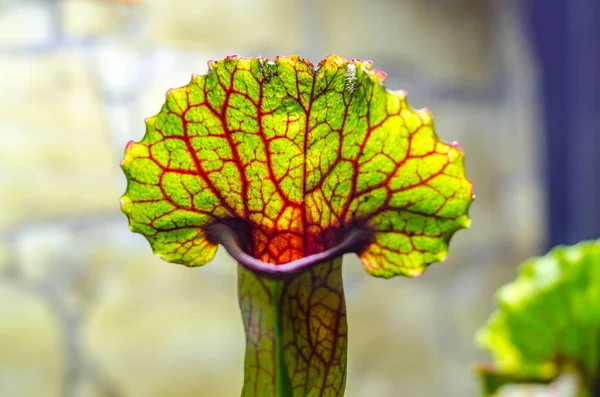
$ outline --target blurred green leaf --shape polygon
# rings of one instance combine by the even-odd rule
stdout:
[[[497,295],[498,309],[494,312],[485,326],[478,331],[477,338],[479,345],[491,352],[495,362],[494,368],[481,368],[479,372],[483,381],[486,395],[494,394],[503,385],[513,383],[549,383],[563,372],[574,372],[583,384],[582,393],[587,393],[597,379],[600,359],[600,241],[587,241],[570,247],[562,246],[556,247],[545,256],[531,259],[522,264],[518,278],[513,282],[501,288]]]

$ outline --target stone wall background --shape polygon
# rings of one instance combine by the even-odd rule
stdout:
[[[346,258],[345,272],[350,326],[348,397],[378,396],[459,397],[479,395],[472,365],[488,358],[474,347],[473,334],[493,309],[493,291],[515,276],[516,263],[539,252],[544,233],[543,200],[541,188],[535,68],[521,18],[524,5],[515,0],[138,0],[0,0],[0,332],[0,396],[13,397],[140,397],[234,396],[239,393],[242,378],[243,334],[237,306],[234,263],[223,252],[207,267],[194,270],[167,264],[154,257],[143,237],[130,233],[117,201],[126,186],[119,164],[126,141],[143,137],[143,118],[159,111],[166,89],[186,85],[192,73],[206,73],[206,61],[234,53],[247,56],[300,53],[315,63],[328,54],[374,60],[375,67],[388,72],[387,87],[407,89],[412,107],[429,107],[435,114],[438,134],[445,140],[458,140],[465,150],[468,175],[474,181],[477,198],[471,209],[472,227],[455,235],[448,261],[431,267],[420,279],[371,279],[353,257]]]

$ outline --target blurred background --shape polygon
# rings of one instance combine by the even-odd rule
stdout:
[[[153,0],[0,0],[0,397],[139,397],[236,396],[241,389],[244,341],[236,295],[236,265],[221,251],[212,264],[198,270],[167,264],[154,257],[144,237],[130,233],[118,201],[126,186],[119,164],[126,143],[144,136],[144,118],[158,113],[167,89],[187,84],[192,73],[205,74],[207,61],[231,54],[272,57],[278,54],[299,54],[315,63],[328,54],[374,60],[374,67],[388,72],[387,88],[408,90],[411,106],[431,108],[439,136],[446,141],[458,141],[465,151],[468,177],[474,181],[477,198],[471,209],[472,227],[455,235],[447,262],[434,265],[420,279],[377,279],[367,276],[355,257],[347,257],[344,269],[350,325],[347,397],[468,397],[480,394],[472,364],[490,359],[474,346],[473,334],[494,309],[494,290],[515,277],[517,263],[552,246],[600,236],[600,133],[600,2],[593,0]]]

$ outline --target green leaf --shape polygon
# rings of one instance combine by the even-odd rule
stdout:
[[[501,288],[497,295],[498,309],[483,328],[478,331],[477,340],[480,345],[490,351],[495,361],[495,368],[480,371],[486,393],[490,396],[506,383],[549,383],[564,371],[576,372],[587,389],[591,388],[600,369],[600,241],[581,242],[573,247],[558,246],[545,256],[529,260],[521,265],[519,277],[513,282]]]
[[[128,144],[122,166],[130,183],[121,201],[123,212],[129,217],[131,230],[146,236],[156,254],[168,261],[193,266],[204,265],[214,257],[217,248],[206,235],[208,225],[229,220],[243,221],[247,224],[250,241],[246,253],[269,264],[282,264],[324,251],[339,244],[350,229],[359,227],[371,232],[371,238],[359,252],[364,267],[372,275],[386,277],[397,275],[414,276],[421,274],[427,265],[445,258],[449,240],[455,231],[469,225],[467,212],[472,199],[472,186],[465,176],[462,152],[457,144],[442,144],[434,133],[431,113],[427,109],[415,111],[408,106],[404,91],[390,92],[382,85],[385,73],[371,69],[371,62],[351,61],[335,56],[328,57],[316,67],[300,57],[279,57],[274,61],[257,58],[246,59],[233,56],[210,64],[208,75],[193,76],[189,85],[168,92],[166,103],[159,114],[146,121],[146,134],[141,142]]]
[[[451,235],[470,224],[467,212],[472,200],[472,184],[466,179],[461,148],[440,142],[434,132],[431,112],[409,108],[404,91],[390,92],[382,85],[385,73],[371,69],[371,62],[351,61],[332,55],[316,66],[297,56],[277,58],[273,60],[232,57],[209,63],[209,74],[193,77],[188,86],[169,91],[162,112],[146,121],[146,136],[138,143],[129,143],[122,166],[129,182],[121,203],[132,230],[147,237],[155,253],[167,261],[192,266],[204,265],[214,257],[219,243],[240,263],[238,292],[247,341],[243,396],[342,396],[345,386],[347,331],[340,257],[347,252],[357,252],[369,274],[383,277],[420,275],[429,264],[444,259]]]

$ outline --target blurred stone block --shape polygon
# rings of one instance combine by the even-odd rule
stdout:
[[[86,214],[93,212],[118,211],[118,198],[123,190],[124,182],[119,167],[119,157],[111,149],[103,113],[90,76],[87,72],[85,56],[64,51],[7,57],[0,57],[0,84],[3,88],[0,98],[0,167],[3,171],[0,180],[0,195],[3,209],[0,213],[0,230],[35,219]]]
[[[73,260],[79,249],[71,232],[66,228],[59,225],[45,225],[47,227],[27,228],[21,233],[15,237],[13,246],[14,250],[14,257],[17,262],[20,276],[29,281],[36,283],[42,282],[46,279],[54,278],[62,274],[66,277],[71,270],[75,261]]]
[[[134,19],[139,16],[141,9],[139,4],[118,1],[100,0],[66,0],[61,2],[63,29],[65,36],[72,38],[82,38],[114,36],[125,33]]]
[[[91,380],[87,378],[83,378],[77,380],[75,384],[74,390],[74,395],[77,397],[110,397],[111,395],[107,393],[100,387]]]
[[[348,291],[349,353],[347,397],[376,396],[444,396],[445,387],[440,367],[442,353],[438,345],[435,300],[435,295],[430,286],[418,279],[395,278],[390,280],[378,279],[364,274],[360,284],[356,284],[352,292]]]
[[[223,56],[222,50],[242,48],[248,51],[273,50],[283,54],[297,52],[300,45],[299,31],[302,22],[296,8],[297,2],[293,0],[223,0],[219,1],[205,0],[149,0],[144,2],[146,27],[149,39],[165,45],[218,50]],[[248,56],[261,55],[252,52],[239,55]]]
[[[199,270],[164,262],[152,254],[147,242],[141,236],[128,232],[125,216],[46,222],[26,226],[14,235],[10,259],[16,262],[15,273],[19,284],[32,286],[49,295],[43,297],[60,305],[52,315],[61,315],[61,320],[75,332],[74,349],[69,352],[63,347],[54,354],[69,358],[70,367],[78,369],[77,378],[69,378],[77,397],[96,397],[112,395],[131,397],[173,396],[178,397],[232,395],[238,393],[242,385],[244,336],[236,295],[236,266],[221,249],[213,263]],[[0,338],[6,335],[3,319],[14,321],[14,313],[2,311],[3,306],[21,308],[20,295],[3,294],[0,287]],[[12,390],[13,384],[2,384],[2,357],[0,357],[0,395],[4,396],[5,390]],[[0,355],[5,351],[0,340]],[[46,397],[45,393],[30,397]],[[22,397],[11,393],[8,397]]]
[[[225,283],[198,269],[191,269],[157,260],[143,262],[138,259],[127,262],[106,282],[97,305],[91,310],[83,330],[82,338],[87,355],[104,369],[118,390],[128,397],[161,397],[226,396],[239,394],[242,383],[244,348],[244,334],[237,301],[234,278]],[[221,263],[214,263],[208,266],[226,265]]]
[[[50,44],[53,39],[54,31],[51,10],[52,5],[46,1],[30,1],[4,0],[0,5],[0,33],[0,48],[7,47],[14,49],[24,46],[37,46]]]
[[[474,0],[319,0],[317,14],[320,22],[315,26],[322,34],[323,39],[320,46],[325,54],[333,53],[350,58],[372,59],[378,61],[385,59],[388,64],[397,63],[403,68],[421,72],[439,83],[456,85],[481,83],[487,78],[490,66],[489,47],[491,18],[488,1]]]
[[[3,397],[58,397],[62,396],[64,361],[65,356],[60,324],[45,302],[37,296],[2,281],[0,285],[0,389]]]

